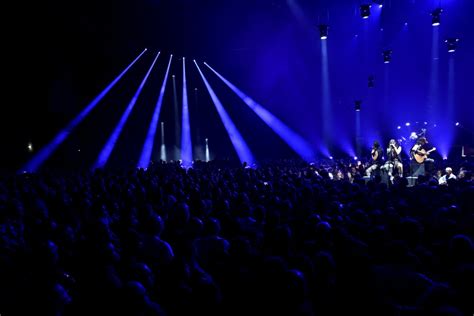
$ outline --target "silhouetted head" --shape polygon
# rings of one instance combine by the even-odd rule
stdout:
[[[421,144],[422,145],[427,144],[428,142],[426,138],[427,137],[420,137],[419,139],[418,137],[417,143]]]

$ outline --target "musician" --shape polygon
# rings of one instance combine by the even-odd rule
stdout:
[[[433,166],[434,160],[428,157],[429,154],[437,148],[434,147],[429,150],[429,145],[427,140],[424,136],[418,138],[414,146],[410,150],[411,166],[411,171],[412,175],[416,175],[421,174],[423,176],[426,168],[421,169],[419,168],[422,164],[423,166],[427,163],[428,167],[426,171],[430,172]],[[420,169],[422,171],[416,171]]]
[[[383,152],[378,141],[374,141],[371,152],[371,163],[370,167],[368,167],[366,171],[366,175],[370,177],[373,171],[379,169],[382,164],[382,158]]]
[[[426,138],[427,137],[418,137],[417,141],[410,151],[411,158],[414,159],[416,154],[417,155],[426,156],[424,160],[424,162],[434,162],[434,160],[430,158],[426,157],[429,155],[428,151],[429,152],[433,150],[428,150],[429,148],[428,142]]]
[[[395,139],[391,139],[389,143],[389,145],[387,149],[387,161],[384,166],[383,168],[386,169],[391,180],[393,180],[393,173],[394,167],[400,176],[403,176],[403,166],[401,158],[401,153],[402,149],[400,145]]]

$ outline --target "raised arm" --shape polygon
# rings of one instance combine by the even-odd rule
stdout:
[[[397,155],[401,155],[400,154],[402,150],[401,146],[397,147],[399,148],[395,147],[395,152],[396,150]]]

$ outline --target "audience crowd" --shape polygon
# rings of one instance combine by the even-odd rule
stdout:
[[[156,162],[150,168],[118,172],[103,170],[65,175],[51,173],[23,174],[0,180],[0,315],[31,315],[32,310],[39,315],[361,315],[472,315],[474,311],[474,185],[471,165],[444,166],[433,176],[419,177],[417,185],[409,186],[406,177],[396,177],[393,183],[384,183],[380,178],[364,179],[364,164],[336,162],[308,164],[304,162],[286,160],[265,163],[255,168],[247,166],[229,166],[222,162],[197,162],[187,171],[177,163]]]

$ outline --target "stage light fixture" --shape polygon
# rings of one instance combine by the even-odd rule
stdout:
[[[391,60],[392,50],[386,50],[382,52],[384,63],[386,64],[390,63]]]
[[[355,111],[357,111],[357,112],[361,110],[361,106],[362,102],[361,100],[356,100],[355,103]]]
[[[370,15],[370,11],[371,5],[369,4],[364,4],[360,6],[360,13],[362,18],[364,19],[368,19]]]
[[[440,8],[435,8],[437,9],[433,10],[431,14],[432,18],[432,26],[439,26],[440,24],[440,17],[443,10]]]
[[[451,53],[455,52],[457,47],[457,42],[458,44],[459,40],[458,38],[449,38],[444,41],[447,43],[448,52]]]
[[[406,122],[405,125],[405,126],[409,127],[411,125],[410,122]]]
[[[397,126],[397,129],[400,130],[401,128],[401,126]]]
[[[457,122],[456,121],[455,126],[459,126],[460,124],[461,123]]]
[[[319,24],[320,39],[322,40],[326,40],[328,37],[328,25],[322,24],[320,26]]]
[[[368,80],[368,87],[370,88],[374,88],[375,86],[375,76],[373,75],[369,75]]]

